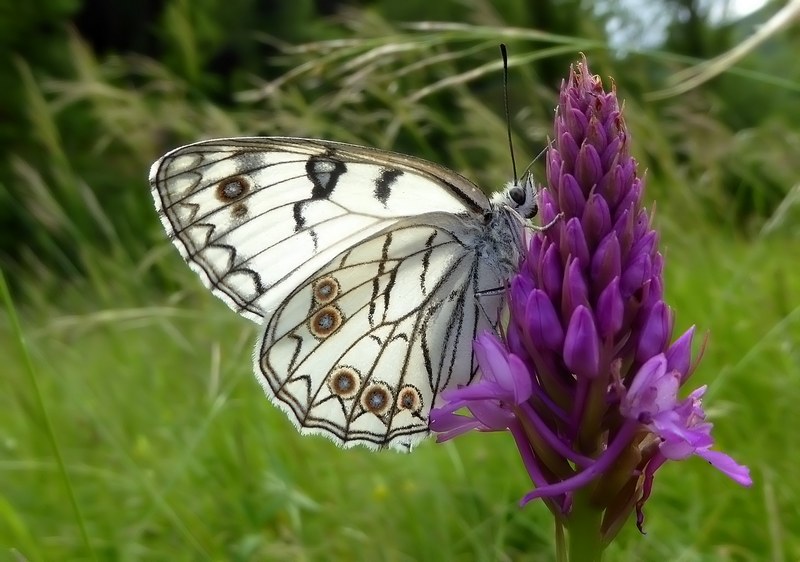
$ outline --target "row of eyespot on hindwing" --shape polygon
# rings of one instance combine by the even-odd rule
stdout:
[[[395,402],[389,384],[379,381],[371,381],[362,389],[362,377],[360,372],[352,366],[341,365],[334,368],[329,375],[327,381],[328,387],[333,394],[345,400],[355,399],[360,395],[360,404],[364,409],[380,417],[388,414],[394,401],[398,410],[407,410],[414,414],[419,413],[423,406],[422,396],[418,388],[409,384],[403,386],[399,391]],[[320,341],[324,340],[338,330],[346,320],[341,310],[334,302],[341,292],[340,284],[335,277],[328,275],[316,280],[312,286],[312,310],[316,309],[308,321],[308,327],[312,335]]]

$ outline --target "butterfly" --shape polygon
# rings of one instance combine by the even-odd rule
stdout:
[[[537,213],[536,189],[529,176],[489,198],[469,180],[442,166],[408,155],[324,140],[276,137],[212,139],[177,148],[156,161],[149,172],[155,207],[168,236],[207,288],[235,311],[262,326],[253,358],[255,375],[270,400],[285,413],[302,434],[321,434],[344,446],[409,450],[429,434],[428,417],[444,390],[468,384],[479,370],[471,348],[477,332],[497,329],[504,305],[504,291],[522,256],[527,222]]]

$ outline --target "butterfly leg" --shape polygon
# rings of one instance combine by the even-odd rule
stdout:
[[[475,293],[476,301],[483,316],[494,331],[498,331],[500,317],[502,309],[505,303],[505,295],[507,288],[503,286],[477,291]],[[493,299],[494,301],[491,305],[488,299]],[[490,313],[495,310],[494,314]]]
[[[560,213],[554,217],[548,224],[540,226],[539,225],[531,224],[530,226],[534,231],[541,232],[548,230],[550,228],[563,218],[563,213]]]

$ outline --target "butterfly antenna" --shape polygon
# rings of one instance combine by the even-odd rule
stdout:
[[[519,180],[517,174],[516,166],[513,147],[509,106],[508,81],[508,58],[506,45],[501,43],[500,45],[500,49],[503,62],[503,82],[504,106],[507,128],[508,143],[511,156],[512,168],[515,185]]]
[[[522,172],[522,177],[529,173],[532,167],[546,152],[552,145],[554,141],[550,140],[547,144],[530,162]]]

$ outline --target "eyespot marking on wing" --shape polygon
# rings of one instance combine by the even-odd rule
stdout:
[[[314,314],[313,314],[308,323],[309,330],[318,340],[323,340],[338,330],[344,322],[344,316],[341,310],[337,306],[329,304],[325,306]]]
[[[241,198],[251,189],[251,185],[248,179],[241,175],[237,175],[223,180],[217,185],[216,192],[217,199],[224,203],[231,203]]]
[[[321,278],[314,282],[312,289],[314,302],[317,304],[326,304],[334,300],[340,294],[340,285],[338,281],[335,277],[329,275]]]
[[[344,399],[350,399],[355,397],[360,389],[361,385],[361,375],[357,370],[349,366],[339,366],[330,373],[328,380],[328,387],[333,394]]]
[[[248,215],[248,207],[244,203],[238,202],[233,205],[231,209],[231,214],[234,219],[241,219]]]
[[[390,388],[386,383],[379,381],[375,381],[365,388],[361,396],[361,405],[365,410],[374,414],[379,417],[385,415],[391,407],[392,403],[392,394]]]
[[[421,393],[417,387],[413,385],[407,384],[398,392],[397,402],[396,406],[398,410],[407,410],[417,415],[422,409],[424,404]]]

